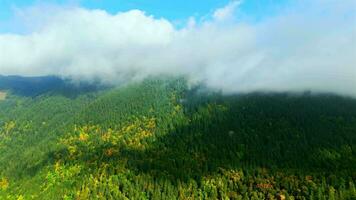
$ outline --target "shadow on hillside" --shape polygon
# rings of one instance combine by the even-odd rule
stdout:
[[[157,178],[165,177],[175,181],[179,180],[186,181],[190,178],[198,179],[217,173],[221,169],[251,169],[264,168],[281,171],[308,173],[348,173],[356,164],[355,151],[351,149],[356,138],[356,105],[354,100],[330,96],[316,97],[305,96],[301,97],[293,97],[286,95],[230,97],[225,102],[229,108],[224,111],[214,111],[209,119],[205,117],[198,120],[194,120],[188,125],[179,127],[159,139],[144,151],[139,151],[127,149],[123,154],[129,161],[129,167],[142,173],[148,173]]]
[[[149,174],[157,179],[170,179],[174,184],[178,181],[187,181],[192,178],[196,180],[221,172],[221,169],[242,169],[254,172],[260,168],[264,168],[280,172],[309,174],[307,173],[332,173],[350,176],[356,164],[354,143],[356,139],[356,105],[355,100],[336,97],[332,96],[314,97],[309,96],[293,97],[286,95],[248,95],[236,97],[227,97],[212,100],[218,105],[224,104],[227,109],[216,109],[212,108],[206,113],[209,101],[185,106],[190,107],[185,114],[190,117],[191,122],[183,126],[176,127],[163,136],[159,137],[144,150],[126,149],[120,150],[120,154],[109,159],[102,159],[102,152],[108,147],[98,146],[89,154],[83,155],[80,159],[72,162],[84,162],[93,161],[97,163],[106,162],[115,165],[118,161],[127,160],[127,167],[139,173]],[[47,155],[47,159],[28,170],[34,175],[43,167],[55,160],[54,154],[66,155],[66,151],[61,152],[53,152]]]

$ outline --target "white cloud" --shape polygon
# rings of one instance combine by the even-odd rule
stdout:
[[[311,90],[317,92],[333,92],[338,94],[356,96],[356,45],[354,15],[346,4],[334,11],[329,3],[313,3],[307,8],[298,6],[279,15],[254,24],[244,23],[222,23],[218,20],[206,21],[199,24],[192,18],[185,29],[176,29],[169,20],[157,19],[138,10],[134,10],[113,15],[101,10],[88,10],[81,8],[54,9],[50,14],[41,15],[41,9],[32,9],[24,12],[27,17],[35,16],[36,25],[30,34],[25,35],[11,34],[0,34],[0,74],[37,75],[56,75],[83,80],[99,79],[107,83],[119,83],[140,80],[149,76],[166,75],[186,75],[191,82],[202,82],[211,88],[220,89],[226,92],[277,91],[298,91]]]
[[[213,18],[216,20],[221,21],[226,20],[232,18],[234,13],[236,9],[241,3],[241,1],[239,0],[233,0],[235,1],[231,1],[229,4],[222,8],[217,9],[213,14]]]

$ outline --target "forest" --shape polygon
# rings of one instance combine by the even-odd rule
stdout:
[[[244,199],[314,200],[356,199],[356,99],[329,94],[299,93],[270,93],[224,94],[219,91],[212,91],[201,85],[192,86],[183,78],[149,78],[143,81],[118,87],[104,87],[93,84],[75,86],[55,78],[29,80],[16,77],[8,78],[0,77],[0,91],[7,96],[0,100],[0,199],[9,200],[42,199],[46,200],[127,199],[224,199]],[[29,89],[32,83],[37,86]]]

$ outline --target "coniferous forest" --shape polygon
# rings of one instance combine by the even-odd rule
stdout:
[[[8,78],[1,77],[0,91],[3,97],[0,101],[0,199],[15,199],[19,200],[36,199],[54,200],[119,199],[244,199],[317,200],[356,199],[356,99],[326,94],[314,94],[307,92],[297,94],[278,93],[223,94],[218,91],[211,91],[202,86],[190,86],[184,78],[153,78],[119,87],[100,87],[93,85],[74,85],[53,77],[33,80],[16,77]],[[31,87],[32,82],[37,87]]]

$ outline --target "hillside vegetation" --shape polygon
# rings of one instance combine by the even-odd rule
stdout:
[[[268,94],[222,95],[218,92],[210,92],[201,87],[189,88],[184,79],[174,79],[152,79],[118,88],[108,88],[104,90],[86,89],[75,95],[60,92],[42,91],[33,95],[22,95],[13,91],[5,101],[0,101],[0,199],[154,199],[356,199],[356,100],[330,95],[311,95],[307,93],[298,95],[282,94]]]
[[[0,91],[0,100],[5,100],[7,95],[7,93],[5,92]]]

